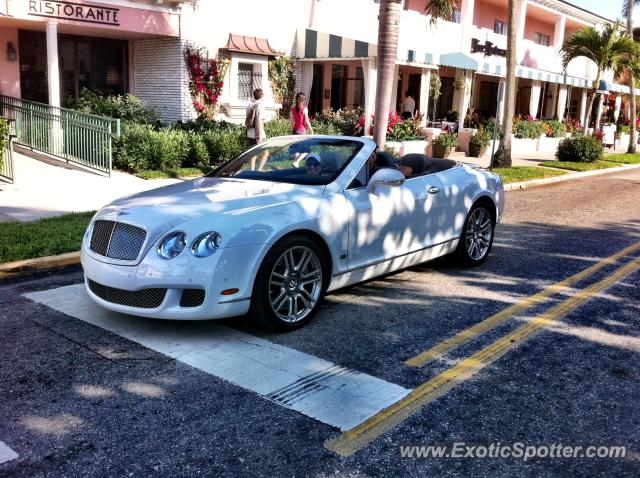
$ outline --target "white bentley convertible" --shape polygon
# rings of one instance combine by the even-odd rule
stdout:
[[[504,210],[504,194],[501,179],[497,175],[469,165],[412,154],[398,160],[386,153],[375,154],[375,144],[366,138],[310,136],[271,138],[219,167],[207,176],[123,198],[100,210],[88,226],[81,250],[87,293],[99,304],[109,309],[127,314],[166,319],[219,319],[250,313],[263,323],[285,331],[308,323],[317,311],[324,293],[451,253],[468,265],[479,265],[487,258],[492,245],[495,225]]]

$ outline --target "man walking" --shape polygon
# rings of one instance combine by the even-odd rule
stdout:
[[[264,129],[264,119],[265,113],[263,99],[264,94],[262,89],[258,88],[253,91],[254,102],[247,106],[246,112],[245,125],[247,128],[246,147],[249,148],[265,140],[266,136]]]
[[[404,120],[413,118],[414,113],[416,105],[414,100],[410,91],[405,91],[405,98],[401,106],[401,116]]]

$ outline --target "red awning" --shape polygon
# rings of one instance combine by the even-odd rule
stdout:
[[[284,55],[284,52],[280,52],[272,48],[269,43],[268,39],[260,38],[252,36],[229,34],[229,38],[227,44],[222,48],[231,51],[254,54],[272,56],[280,56]]]

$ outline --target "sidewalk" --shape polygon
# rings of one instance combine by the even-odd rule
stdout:
[[[533,152],[525,155],[516,153],[512,154],[512,166],[525,166],[536,167],[540,162],[548,160],[555,160],[555,153],[549,152]],[[466,156],[465,152],[455,152],[450,155],[450,159],[453,159],[465,163],[475,164],[484,168],[489,168],[491,156],[490,157],[490,151],[484,156],[479,158]]]
[[[0,223],[12,220],[29,221],[44,217],[50,217],[72,212],[96,210],[116,199],[124,196],[174,183],[180,181],[175,179],[144,180],[131,175],[115,171],[108,177],[89,172],[60,161],[45,159],[37,160],[14,151],[14,161],[15,179],[14,184],[0,183]]]

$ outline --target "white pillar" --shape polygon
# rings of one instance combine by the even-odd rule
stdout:
[[[364,135],[369,135],[369,130],[372,123],[371,118],[374,113],[377,82],[377,68],[375,59],[368,59],[366,60],[362,60],[365,83],[364,85],[365,89],[365,95],[364,116],[365,120],[364,131]]]
[[[518,35],[516,41],[519,45],[524,38],[526,20],[527,4],[527,0],[522,0],[520,12],[520,15],[518,27]]]
[[[546,110],[545,119],[553,119],[555,115],[556,111],[555,104],[556,106],[556,101],[558,93],[558,83],[554,83],[550,85],[551,98],[548,94],[546,100]]]
[[[473,19],[475,7],[475,0],[461,0],[461,25],[464,27],[471,27],[473,24]]]
[[[532,81],[531,89],[529,109],[529,114],[536,120],[538,116],[538,109],[540,100],[541,88],[541,82],[537,80]]]
[[[46,28],[47,69],[48,77],[48,82],[49,104],[55,107],[60,107],[60,82],[59,71],[58,48],[57,27],[57,23],[47,23]]]
[[[392,88],[392,92],[389,106],[390,112],[397,112],[396,100],[398,95],[397,87],[399,79],[399,66],[397,63],[394,68],[394,72]],[[405,92],[401,92],[401,96],[402,94]]]
[[[458,127],[460,131],[464,126],[464,120],[470,104],[471,94],[471,89],[472,73],[467,70],[462,70],[458,69],[456,72],[456,84],[460,83],[462,87],[460,88],[456,87],[453,100],[453,107],[458,113]]]
[[[604,95],[600,94],[598,100],[597,112],[596,121],[594,127],[594,131],[596,131],[600,129],[600,123],[602,116],[604,104]]]
[[[582,90],[581,97],[579,115],[578,119],[581,125],[585,126],[585,119],[587,112],[587,106],[588,94],[587,90],[583,88]]]
[[[614,119],[616,124],[617,124],[620,113],[622,102],[622,96],[618,95],[615,100]]]
[[[565,30],[566,22],[566,15],[560,15],[556,17],[555,22],[554,36],[553,45],[556,50],[560,50],[563,45],[564,41]]]
[[[420,100],[419,110],[422,117],[422,126],[426,127],[428,121],[430,93],[431,73],[431,69],[423,69],[421,77]]]
[[[498,103],[497,120],[500,125],[502,125],[504,117],[505,110],[506,96],[506,84],[505,80],[500,80],[499,84]],[[501,87],[503,93],[500,99],[500,91]],[[502,86],[499,85],[502,84]]]
[[[556,119],[560,121],[563,120],[567,103],[567,85],[559,85],[558,92],[558,98],[556,114]]]

